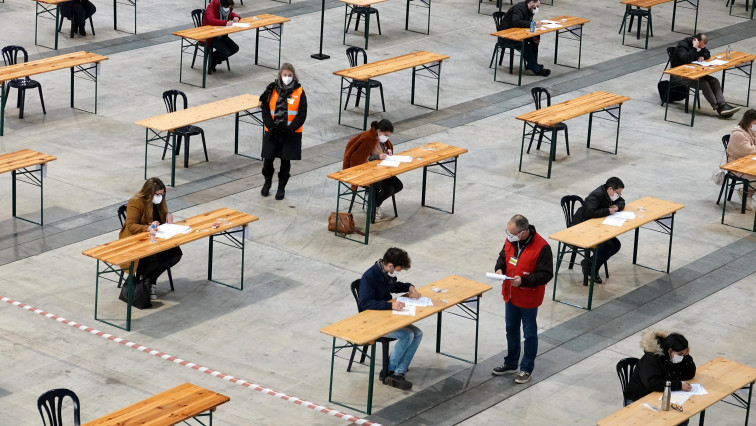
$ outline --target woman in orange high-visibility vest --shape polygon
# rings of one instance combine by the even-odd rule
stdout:
[[[291,160],[301,160],[302,132],[307,113],[307,102],[305,94],[296,75],[294,67],[289,63],[284,63],[278,73],[277,79],[269,84],[260,98],[264,130],[262,150],[263,166],[262,171],[265,181],[260,194],[268,197],[274,172],[273,160],[279,157],[281,164],[278,175],[278,188],[275,196],[275,200],[283,200],[285,193],[285,187],[290,176]]]

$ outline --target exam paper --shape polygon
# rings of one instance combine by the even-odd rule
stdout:
[[[621,217],[616,217],[613,215],[611,215],[606,217],[602,223],[607,225],[620,227],[621,226],[625,223],[626,219]]]
[[[691,384],[691,391],[671,391],[671,403],[675,403],[681,405],[688,400],[691,396],[698,395],[704,395],[708,394],[708,393],[701,384],[693,383],[695,384]],[[658,399],[661,400],[662,396]]]
[[[708,61],[694,61],[691,63],[703,66],[715,66],[724,65],[728,63],[728,62],[724,60],[715,59]]]
[[[515,277],[511,277],[494,273],[487,272],[486,275],[487,278],[498,280],[513,280],[514,278]]]
[[[396,315],[400,315],[415,316],[416,312],[416,307],[414,306],[405,306],[401,311],[393,310],[392,313]]]
[[[379,163],[379,166],[398,167],[401,163],[400,161],[392,160],[386,158]]]
[[[615,213],[610,215],[610,217],[622,218],[623,219],[630,220],[635,218],[636,216],[635,212],[631,211],[619,211]]]
[[[564,27],[560,24],[556,23],[549,23],[551,24],[546,24],[541,27],[552,29],[560,28]]]
[[[232,24],[233,27],[250,28],[252,24],[246,23],[237,22]]]
[[[544,19],[544,20],[539,21],[545,24],[557,24],[557,21],[548,20]]]
[[[176,235],[181,234],[185,234],[191,231],[191,227],[183,225],[169,224],[163,224],[158,226],[157,231],[156,237],[163,239],[168,239]]]
[[[431,299],[427,297],[422,297],[415,299],[408,297],[401,296],[397,298],[397,301],[405,304],[405,306],[419,306],[424,307],[429,306],[433,306],[433,303]]]
[[[408,163],[412,161],[412,157],[408,155],[390,155],[385,158],[388,160],[393,161],[404,162]]]

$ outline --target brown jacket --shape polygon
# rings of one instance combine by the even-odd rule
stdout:
[[[129,236],[145,232],[148,225],[153,222],[153,207],[152,200],[145,200],[134,197],[129,200],[127,205],[126,216],[123,227],[119,233],[119,239],[125,238]],[[166,218],[162,214],[159,221],[165,224]],[[135,261],[134,266],[135,272],[139,262]],[[129,268],[128,264],[124,265],[119,265],[123,268]]]
[[[345,169],[366,163],[378,143],[376,128],[372,128],[355,136],[347,143],[344,155],[342,168]],[[393,146],[389,139],[386,143],[386,148],[393,151]]]
[[[731,134],[727,149],[727,161],[730,162],[749,155],[756,155],[756,135],[752,132],[737,125],[731,133]],[[741,175],[750,180],[756,180],[756,177],[748,175]]]

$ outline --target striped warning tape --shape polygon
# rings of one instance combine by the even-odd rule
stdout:
[[[333,416],[358,425],[381,426],[380,424],[311,402],[241,379],[223,373],[150,348],[112,335],[55,315],[3,296],[0,300],[23,309],[97,336],[107,339],[139,351],[147,353],[168,361],[184,366],[265,394]]]

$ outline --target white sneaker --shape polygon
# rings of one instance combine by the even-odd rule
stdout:
[[[380,206],[379,206],[377,207],[376,208],[375,218],[377,219],[381,219],[383,218],[383,214],[382,210]]]
[[[155,300],[157,299],[156,288],[156,284],[151,284],[150,289],[150,298],[151,300]]]

